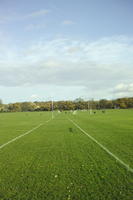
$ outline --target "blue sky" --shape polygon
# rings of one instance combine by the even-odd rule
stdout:
[[[53,96],[55,100],[74,99],[78,97],[99,99],[100,98],[113,98],[127,96],[133,96],[133,28],[132,24],[133,14],[132,15],[133,4],[132,0],[66,0],[51,0],[47,1],[43,0],[29,0],[25,1],[13,0],[1,0],[0,3],[0,88],[0,97],[6,103],[10,102],[23,101],[46,100]]]

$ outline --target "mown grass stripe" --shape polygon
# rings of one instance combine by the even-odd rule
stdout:
[[[114,154],[110,151],[104,146],[100,143],[93,137],[90,135],[84,130],[76,123],[72,120],[71,119],[67,119],[74,124],[77,128],[87,136],[93,141],[97,144],[106,152],[111,156],[114,158],[122,165],[129,171],[133,173],[133,168],[132,168],[127,164],[120,159]]]

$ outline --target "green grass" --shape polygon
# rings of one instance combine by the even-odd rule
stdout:
[[[0,200],[84,200],[131,200],[133,196],[132,192],[133,184],[133,174],[125,168],[96,144],[92,141],[69,121],[68,117],[73,120],[92,136],[132,168],[133,166],[133,110],[111,110],[103,114],[100,111],[90,116],[87,112],[78,111],[76,115],[62,113],[60,114],[55,113],[55,118],[47,123],[45,121],[51,118],[51,113],[47,112],[27,113],[6,113],[0,114],[0,145],[1,145],[33,128],[41,123],[44,123],[44,125],[25,136],[6,146],[0,150]]]

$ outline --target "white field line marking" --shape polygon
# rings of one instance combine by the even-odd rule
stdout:
[[[39,124],[39,125],[28,131],[23,134],[20,135],[16,137],[11,140],[0,146],[0,149],[4,148],[4,147],[13,142],[26,135],[37,129],[43,125],[44,124]]]
[[[13,142],[26,135],[32,132],[42,126],[44,123],[42,123],[37,126],[28,131],[27,130],[24,134],[20,134],[22,135],[16,137],[11,140],[0,146],[0,149],[4,148],[4,147]],[[53,119],[48,119],[50,120],[44,121],[47,123]]]
[[[48,119],[50,120],[44,121],[47,123],[53,119]]]
[[[129,165],[124,162],[111,152],[104,146],[100,143],[94,138],[85,131],[77,124],[72,120],[70,118],[69,121],[70,121],[80,130],[93,141],[97,144],[106,152],[111,156],[114,158],[122,165],[129,171],[133,173],[133,168],[129,167]]]

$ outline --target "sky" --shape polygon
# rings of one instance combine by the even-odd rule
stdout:
[[[133,1],[131,0],[52,0],[0,0],[0,98],[5,103],[27,101],[46,101],[52,98],[55,100],[73,100],[79,97],[86,99],[101,99],[105,98],[110,99],[118,98],[128,96],[133,96],[133,11]]]

